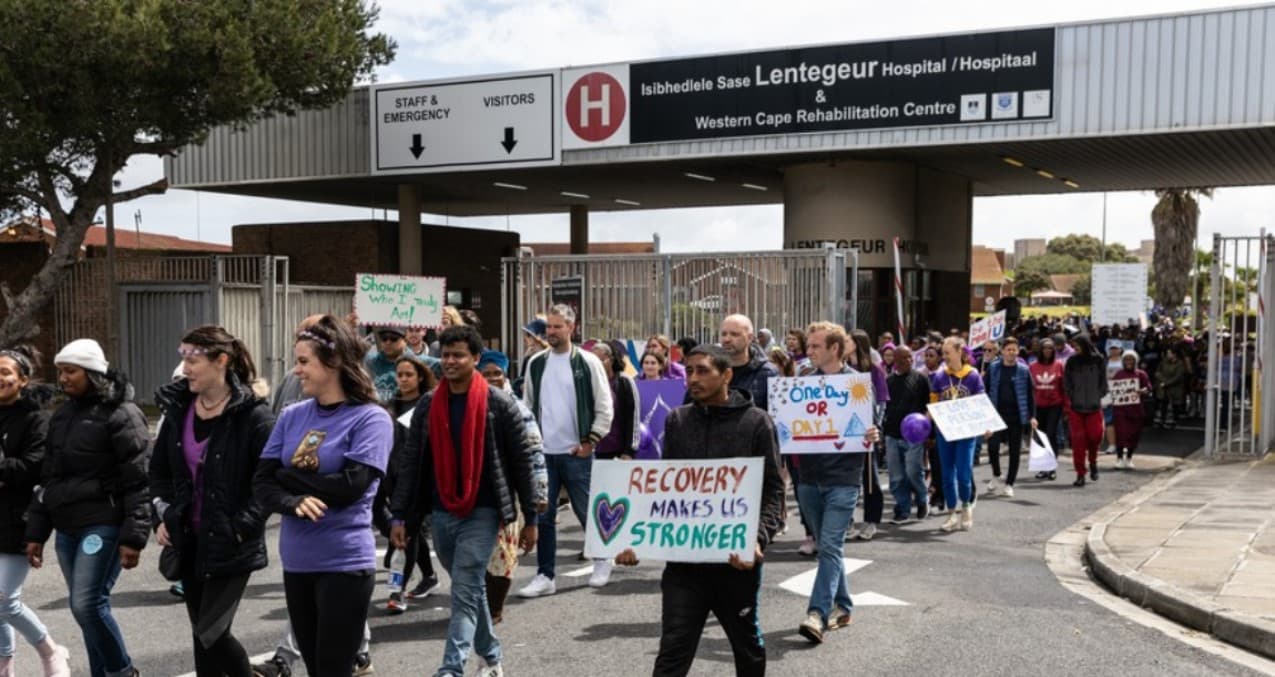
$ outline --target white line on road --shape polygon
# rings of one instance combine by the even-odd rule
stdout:
[[[817,571],[817,567],[789,578],[780,583],[779,587],[789,592],[805,597],[809,595],[814,583]],[[851,597],[855,606],[909,606],[907,602],[874,592],[852,592]],[[848,575],[872,563],[872,561],[852,558],[843,558],[845,574]]]

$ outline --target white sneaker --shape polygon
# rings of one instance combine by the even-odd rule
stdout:
[[[990,494],[994,495],[997,491],[998,485],[996,478],[991,478],[987,483],[986,487],[986,491]]]
[[[961,510],[960,529],[964,531],[967,531],[971,529],[973,524],[973,519],[972,515],[974,506],[972,503],[963,506]]]
[[[1118,458],[1115,463],[1115,469],[1126,469],[1126,463],[1123,458]]]
[[[1132,458],[1132,456],[1126,460],[1124,468],[1127,470],[1132,470],[1136,468],[1136,467]]]
[[[798,552],[800,555],[809,557],[814,555],[816,551],[816,543],[812,536],[807,536],[799,547]]]
[[[869,541],[877,534],[877,527],[875,523],[867,523],[859,532],[857,536],[859,540]]]
[[[959,530],[961,525],[961,510],[958,508],[954,508],[949,513],[948,517],[940,528],[943,532],[953,532]]]
[[[476,677],[503,677],[504,674],[502,664],[495,664],[497,665],[481,667],[479,671],[476,673]]]
[[[1116,453],[1116,448],[1113,444],[1104,449],[1102,453],[1105,455],[1110,455]]]
[[[845,538],[846,542],[860,539],[862,529],[863,528],[857,525],[853,525],[847,532]]]
[[[556,585],[554,580],[542,574],[537,574],[530,583],[518,591],[519,597],[526,598],[534,598],[556,594]]]
[[[1012,498],[1014,497],[1014,489],[1012,485],[1006,485],[1002,491],[1001,494],[1003,497]]]
[[[594,561],[593,572],[588,581],[588,585],[595,588],[600,588],[606,586],[609,581],[613,566],[611,559],[598,559]]]

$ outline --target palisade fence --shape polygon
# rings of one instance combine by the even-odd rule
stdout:
[[[780,342],[786,330],[823,319],[853,325],[853,314],[847,311],[857,303],[857,286],[847,287],[847,279],[857,279],[858,260],[856,251],[830,248],[763,252],[681,254],[523,256],[502,259],[502,346],[524,358],[521,328],[553,304],[553,281],[580,277],[583,293],[580,305],[581,334],[585,338],[616,338],[642,340],[653,334],[666,334],[674,340],[687,335],[699,342],[715,342],[719,324],[726,315],[739,312],[748,315],[756,328],[770,328]]]
[[[296,325],[308,314],[330,313],[342,318],[352,310],[353,287],[325,287],[289,284],[289,258],[276,256],[124,257],[116,260],[116,298],[118,313],[118,346],[109,345],[111,326],[109,314],[111,287],[105,259],[88,259],[75,264],[56,293],[54,301],[54,332],[58,346],[77,338],[94,338],[100,341],[119,369],[133,381],[139,402],[151,402],[155,389],[169,380],[180,359],[175,348],[188,329],[204,324],[218,324],[243,341],[251,353],[260,375],[274,386],[291,365],[292,336]]]
[[[1269,304],[1275,295],[1275,238],[1266,235],[1264,228],[1259,237],[1224,237],[1214,234],[1208,333],[1205,453],[1208,458],[1224,452],[1259,456],[1271,451],[1275,443],[1275,407],[1271,403],[1275,395],[1275,338],[1271,331],[1272,309]]]

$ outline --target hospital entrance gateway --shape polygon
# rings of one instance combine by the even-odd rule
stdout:
[[[590,212],[783,203],[784,248],[852,247],[859,250],[858,324],[875,331],[896,325],[892,287],[894,238],[900,239],[909,328],[964,326],[968,320],[972,201],[975,196],[1275,184],[1275,73],[1264,56],[1275,52],[1275,5],[977,33],[776,49],[360,87],[337,107],[262,122],[241,132],[217,129],[205,144],[164,161],[172,187],[398,210],[398,273],[420,273],[422,248],[441,246],[421,224],[422,212],[455,216],[566,213],[573,254],[586,252]]]

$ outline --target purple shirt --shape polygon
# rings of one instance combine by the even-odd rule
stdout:
[[[311,432],[324,434],[317,451],[319,474],[339,473],[351,462],[367,465],[383,474],[386,470],[394,439],[393,424],[389,415],[382,407],[374,404],[357,405],[345,404],[330,413],[320,409],[314,399],[308,399],[283,409],[260,458],[277,460],[290,467],[293,453]],[[372,505],[379,483],[376,479],[357,502],[340,509],[331,506],[317,523],[290,515],[282,516],[279,550],[284,570],[294,573],[335,572],[370,570],[376,569],[375,541],[372,531]]]
[[[963,398],[984,393],[984,385],[982,379],[977,370],[967,365],[959,377],[949,373],[946,367],[941,365],[937,371],[930,375],[930,379],[932,398],[938,401],[944,401]]]
[[[189,516],[190,526],[197,531],[201,523],[203,489],[202,466],[210,437],[205,439],[201,442],[196,440],[194,429],[195,417],[195,401],[189,407],[184,420],[182,445],[184,458],[193,481],[193,487],[191,509]]]

